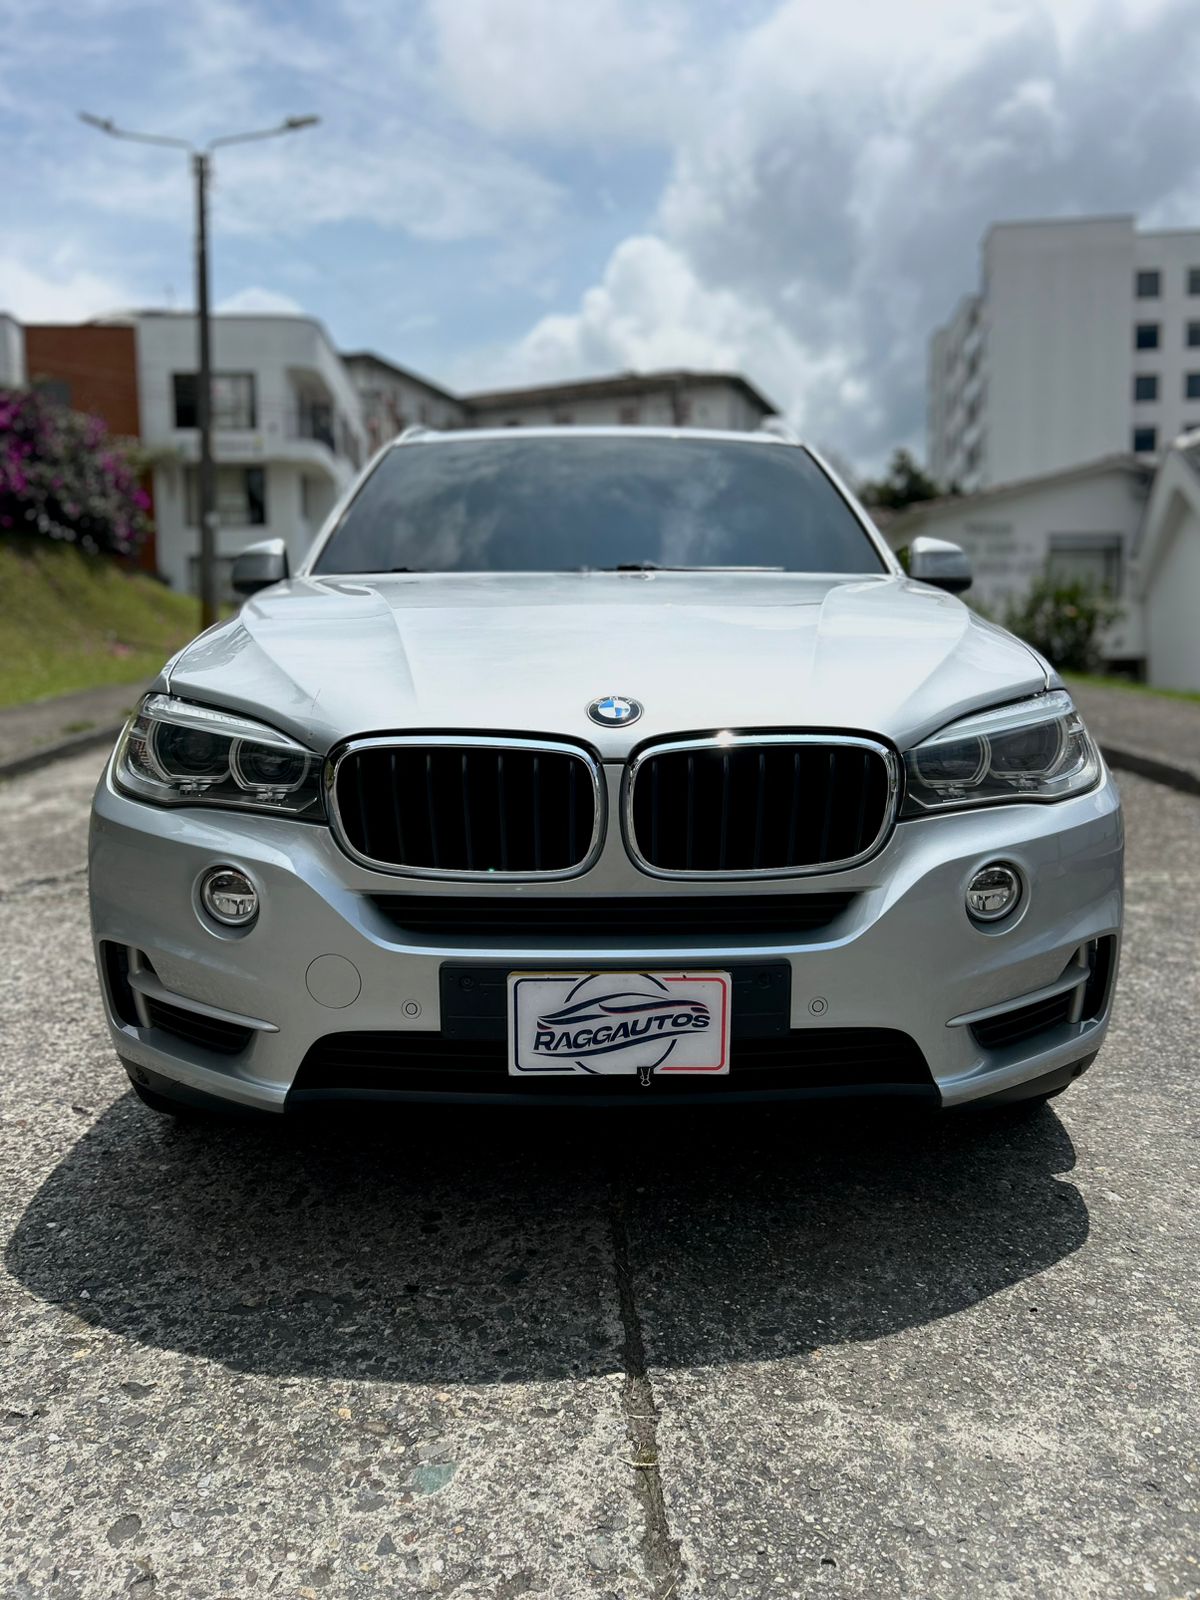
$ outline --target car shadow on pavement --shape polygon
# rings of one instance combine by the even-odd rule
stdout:
[[[190,1353],[248,1373],[431,1382],[497,1382],[594,1375],[621,1369],[624,1336],[617,1275],[629,1274],[654,1361],[677,1366],[757,1360],[888,1334],[951,1314],[1033,1276],[1078,1249],[1088,1236],[1087,1210],[1075,1186],[1058,1178],[1075,1164],[1071,1140],[1056,1113],[936,1116],[794,1108],[565,1113],[417,1109],[325,1114],[292,1125],[178,1124],[155,1118],[128,1094],[106,1111],[53,1171],[22,1215],[5,1255],[9,1270],[32,1293],[88,1323],[149,1346]]]

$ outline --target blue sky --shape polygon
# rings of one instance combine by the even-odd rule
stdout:
[[[302,309],[320,316],[343,348],[371,347],[457,388],[669,364],[745,369],[814,440],[859,466],[875,467],[893,443],[920,444],[927,334],[975,280],[981,231],[1000,217],[1133,211],[1153,225],[1200,225],[1200,37],[1193,0],[865,0],[838,8],[822,0],[379,0],[191,0],[187,6],[126,0],[0,0],[0,126],[7,154],[0,247],[0,305],[29,320],[71,320],[128,305],[191,305],[190,192],[182,154],[111,141],[74,120],[80,108],[144,129],[200,139],[313,111],[319,128],[220,154],[213,204],[214,296],[219,305]]]

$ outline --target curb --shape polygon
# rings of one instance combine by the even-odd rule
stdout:
[[[1200,772],[1170,763],[1156,757],[1110,745],[1101,741],[1102,753],[1111,767],[1132,773],[1184,793],[1200,796]]]
[[[29,773],[43,767],[102,746],[112,747],[125,726],[125,719],[117,723],[86,731],[38,748],[25,754],[0,763],[0,782]]]

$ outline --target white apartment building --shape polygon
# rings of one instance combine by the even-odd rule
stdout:
[[[410,426],[421,425],[439,429],[451,429],[467,426],[467,407],[463,400],[429,380],[370,351],[343,352],[342,359],[358,397],[369,448],[372,452]]]
[[[997,224],[987,231],[982,246],[982,287],[962,301],[951,320],[931,339],[928,384],[929,469],[939,481],[970,491],[1034,477],[1114,454],[1131,453],[1152,463],[1178,435],[1200,425],[1200,230],[1139,232],[1131,216]]]
[[[457,395],[371,352],[353,352],[342,355],[359,397],[372,449],[414,424],[438,428],[469,428],[570,425],[627,426],[647,425],[753,429],[775,409],[768,400],[741,375],[680,370],[635,373]]]
[[[555,425],[700,427],[716,429],[753,430],[777,408],[741,374],[679,370],[644,373],[623,373],[615,376],[468,394],[463,397],[470,427],[551,426]]]
[[[229,595],[228,574],[235,556],[250,543],[269,537],[283,537],[294,566],[365,456],[367,444],[358,397],[340,357],[321,324],[308,316],[249,314],[222,314],[212,319],[213,423],[219,558],[223,592]],[[192,313],[152,312],[135,313],[141,439],[156,456],[152,477],[158,568],[174,588],[198,589],[198,433],[196,425],[196,319]]]

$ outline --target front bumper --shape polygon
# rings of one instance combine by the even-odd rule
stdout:
[[[756,895],[853,893],[849,907],[818,931],[804,935],[692,933],[667,939],[638,937],[637,900],[664,894],[664,883],[638,872],[613,828],[594,867],[580,879],[499,890],[500,896],[627,897],[630,931],[581,943],[536,936],[491,939],[480,931],[415,938],[400,932],[370,897],[432,891],[430,883],[366,869],[349,860],[324,826],[214,809],[153,807],[118,793],[106,773],[95,795],[89,856],[92,918],[112,1041],[127,1066],[155,1081],[261,1109],[282,1110],[301,1064],[317,1042],[341,1033],[437,1034],[441,1028],[441,969],[448,963],[523,969],[788,963],[791,1029],[894,1029],[914,1040],[928,1068],[929,1096],[947,1106],[1000,1095],[1088,1060],[1099,1047],[1108,1024],[1122,918],[1123,829],[1117,792],[1109,775],[1088,795],[1054,805],[1009,805],[900,823],[879,855],[852,871],[754,885]],[[233,864],[248,872],[260,891],[261,913],[250,930],[217,930],[197,909],[196,880],[208,867]],[[985,931],[970,922],[964,908],[964,887],[976,868],[999,857],[1018,865],[1028,889],[1014,917]],[[200,1017],[199,1037],[233,1019],[249,1034],[245,1047],[228,1054],[155,1025],[149,999]],[[1049,1025],[1029,1032],[988,1029],[996,1013],[1042,1006]],[[136,991],[114,982],[109,952],[132,952]],[[747,890],[741,884],[678,885],[680,895],[703,886],[706,897]],[[481,886],[438,883],[432,893],[478,895]],[[1086,964],[1101,948],[1103,969],[1089,981]],[[738,1096],[736,1051],[725,1099]],[[620,770],[605,769],[615,800]]]

